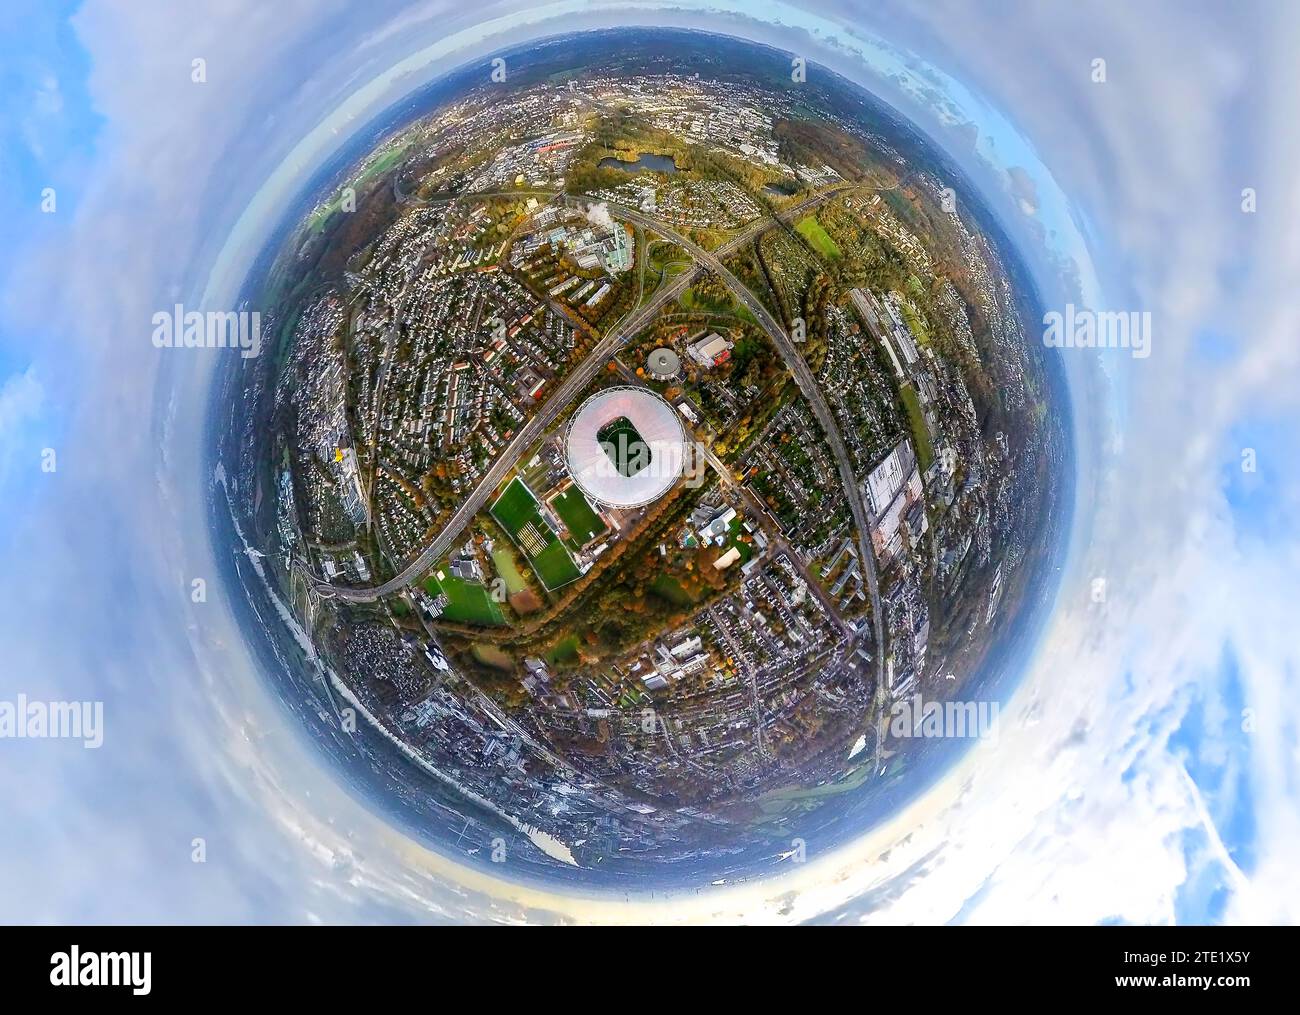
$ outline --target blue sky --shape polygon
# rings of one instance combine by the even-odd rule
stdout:
[[[89,59],[66,18],[75,5],[28,2],[7,5],[0,19],[0,152],[0,219],[6,223],[7,241],[0,250],[0,281],[7,282],[32,239],[67,229],[78,200],[77,182],[90,172],[100,120],[93,109],[86,86]],[[5,439],[0,454],[0,503],[21,495],[10,488],[17,480],[18,456],[31,463],[30,450],[47,446],[59,434],[60,422],[49,407],[39,371],[33,369],[34,353],[43,336],[29,325],[18,329],[5,314],[0,320],[0,433]],[[46,188],[55,189],[55,214],[41,211]],[[6,299],[22,299],[6,284]]]

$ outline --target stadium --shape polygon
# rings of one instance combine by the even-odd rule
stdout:
[[[662,496],[683,473],[685,430],[670,405],[649,389],[621,386],[601,390],[584,401],[570,420],[565,439],[566,463],[576,485],[593,500],[609,507],[628,508],[643,506]]]

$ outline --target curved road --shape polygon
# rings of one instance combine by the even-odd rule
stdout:
[[[542,406],[506,446],[469,496],[453,514],[439,535],[395,577],[377,586],[362,588],[333,586],[319,579],[314,581],[321,594],[352,602],[368,602],[401,590],[429,571],[487,502],[521,455],[592,379],[619,348],[653,319],[664,305],[678,298],[703,270],[698,266],[682,275],[600,340],[584,360],[562,379]]]
[[[782,212],[778,217],[757,219],[711,254],[663,224],[636,211],[610,204],[609,211],[652,231],[688,250],[697,262],[607,333],[581,362],[561,380],[543,405],[512,439],[436,537],[393,578],[377,586],[365,588],[335,586],[313,576],[317,593],[349,602],[369,602],[403,590],[429,571],[487,503],[519,458],[626,342],[650,324],[664,307],[678,298],[706,269],[715,272],[753,312],[782,355],[822,423],[840,466],[841,475],[859,531],[859,544],[870,587],[877,632],[877,666],[881,667],[883,635],[874,557],[865,550],[866,512],[837,428],[805,362],[764,306],[721,264],[721,260],[778,223],[789,220],[848,187],[844,184],[812,196]],[[584,209],[601,202],[566,196],[565,203]]]
[[[883,692],[884,664],[884,622],[875,557],[869,542],[869,518],[852,464],[833,415],[809,366],[790,338],[764,305],[723,264],[718,254],[725,256],[734,240],[712,254],[685,237],[635,211],[611,205],[611,211],[656,232],[686,249],[702,264],[719,277],[756,318],[782,356],[804,396],[812,407],[836,461],[840,476],[856,527],[859,554],[871,597],[878,694]],[[783,213],[781,218],[803,211],[808,201]]]

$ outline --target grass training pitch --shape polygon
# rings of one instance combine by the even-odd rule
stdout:
[[[493,626],[505,625],[505,619],[497,603],[492,599],[485,586],[458,578],[442,570],[429,577],[424,584],[425,590],[432,596],[446,594],[447,604],[441,618],[454,622]]]
[[[578,545],[582,545],[606,531],[606,525],[591,507],[580,489],[572,485],[569,490],[555,498],[552,502],[556,514],[560,517]]]
[[[532,567],[547,588],[554,590],[576,579],[581,575],[571,556],[542,516],[536,498],[525,484],[516,476],[507,486],[490,510],[491,514],[511,538],[525,553]]]

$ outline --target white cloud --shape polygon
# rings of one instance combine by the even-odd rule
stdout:
[[[970,95],[1004,113],[1033,144],[1027,159],[1015,137],[984,139],[1012,162],[978,178],[1034,196],[1032,214],[1015,232],[1023,243],[1063,192],[1112,305],[1152,309],[1158,325],[1150,360],[1074,361],[1083,432],[1122,436],[1109,452],[1093,446],[1078,508],[1086,524],[1048,641],[993,755],[975,754],[920,803],[844,854],[820,857],[787,882],[638,910],[567,902],[453,869],[380,822],[321,771],[260,683],[219,603],[195,615],[181,591],[210,565],[202,534],[202,495],[194,452],[203,439],[204,369],[189,360],[161,364],[147,339],[151,311],[203,288],[203,276],[242,208],[297,141],[325,120],[345,91],[450,29],[522,8],[503,3],[469,12],[429,3],[408,19],[403,7],[244,2],[198,16],[169,4],[87,4],[75,22],[92,59],[91,94],[106,123],[68,235],[24,238],[27,269],[11,281],[5,304],[59,337],[0,388],[0,484],[48,413],[66,430],[57,489],[11,525],[0,632],[8,663],[0,686],[104,697],[108,737],[93,765],[78,753],[32,754],[0,773],[0,795],[23,819],[0,853],[11,891],[0,904],[9,919],[166,919],[547,918],[584,913],[606,919],[772,918],[785,905],[798,920],[843,906],[841,917],[877,921],[1172,921],[1189,875],[1212,867],[1229,891],[1226,919],[1300,920],[1300,882],[1288,857],[1297,834],[1295,593],[1297,485],[1285,462],[1263,458],[1289,531],[1261,539],[1231,497],[1223,470],[1236,467],[1238,432],[1265,416],[1296,429],[1300,311],[1292,294],[1300,269],[1298,130],[1284,101],[1296,88],[1289,47],[1296,14],[1275,6],[1238,17],[1171,4],[1012,5],[991,47],[987,12],[964,2],[876,4],[865,12],[808,4],[845,27],[835,58],[846,67],[847,44],[873,30],[951,73],[969,89],[955,99],[932,74],[918,87],[945,108],[924,123],[955,150],[969,141]],[[1260,717],[1245,764],[1256,820],[1253,871],[1239,871],[1224,856],[1219,786],[1197,787],[1167,745],[1197,702],[1222,702],[1225,645],[1236,655],[1246,700]],[[796,29],[757,29],[732,9],[715,24],[803,42]],[[1230,355],[1207,360],[1198,343],[1206,329],[1228,336]],[[1201,750],[1231,760],[1228,714]],[[1259,188],[1260,214],[1242,216],[1237,197],[1245,184]],[[1109,82],[1094,86],[1086,71],[1093,55],[1106,56]],[[1086,600],[1091,577],[1107,577],[1105,610]],[[191,837],[209,838],[209,864],[189,863]],[[189,83],[192,57],[208,60],[208,84]],[[347,62],[351,46],[365,53],[365,72]],[[792,26],[797,8],[772,7]]]
[[[32,424],[39,419],[44,401],[44,390],[33,369],[28,368],[25,372],[8,376],[0,387],[0,492],[7,487],[9,478],[24,459],[33,476],[38,473],[40,466],[39,450],[32,445]]]

